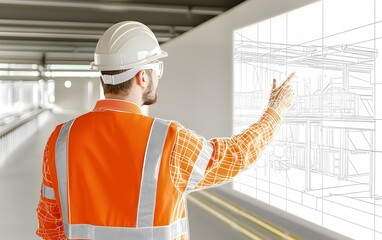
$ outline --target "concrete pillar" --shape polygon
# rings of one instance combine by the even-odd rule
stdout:
[[[343,70],[343,87],[346,93],[347,92],[349,91],[349,69],[348,65],[344,65]]]
[[[308,120],[306,122],[306,130],[305,135],[306,133],[305,146],[305,189],[307,191],[311,190],[311,122],[312,121]]]
[[[375,100],[375,126],[374,139],[373,143],[374,149],[373,155],[371,159],[372,164],[370,166],[372,172],[370,173],[371,179],[371,196],[382,197],[382,78],[382,74],[379,74],[379,83],[376,82],[375,87],[375,93],[376,91]]]
[[[372,82],[374,86],[374,111],[375,127],[373,143],[373,148],[374,150],[373,155],[371,158],[370,170],[372,171],[370,175],[371,190],[370,192],[371,196],[382,197],[382,66],[382,54],[381,56],[382,48],[382,40],[375,40],[375,48],[378,49],[378,54],[376,58],[374,63],[375,69],[372,73]],[[382,30],[380,28],[378,31]]]
[[[340,149],[341,147],[340,153],[340,157],[341,161],[340,166],[340,179],[347,180],[348,176],[348,163],[349,159],[348,154],[348,130],[346,129],[341,129],[340,132],[341,136]]]

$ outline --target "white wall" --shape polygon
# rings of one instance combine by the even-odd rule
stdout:
[[[178,121],[186,127],[196,131],[207,138],[232,136],[233,108],[233,95],[232,91],[233,81],[233,63],[232,59],[233,51],[233,31],[238,28],[258,22],[313,2],[318,0],[249,0],[234,8],[180,36],[162,45],[163,50],[169,52],[169,57],[164,60],[165,65],[163,77],[160,81],[158,92],[158,103],[150,109],[150,115]]]
[[[56,78],[55,81],[55,105],[60,109],[77,113],[83,113],[87,111],[91,111],[95,106],[95,102],[99,99],[100,95],[100,82],[99,78],[91,78],[87,79],[79,78],[75,79],[65,78]],[[67,80],[69,80],[72,82],[72,86],[70,88],[66,88],[63,83]]]

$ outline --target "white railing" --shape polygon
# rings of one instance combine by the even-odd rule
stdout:
[[[35,109],[35,110],[20,114],[20,115],[10,122],[0,127],[0,167],[2,167],[12,156],[16,149],[32,136],[46,120],[47,118],[48,111],[44,111],[47,109]]]

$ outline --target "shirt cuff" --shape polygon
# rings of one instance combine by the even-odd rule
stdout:
[[[274,124],[275,122],[276,124],[281,122],[281,116],[272,108],[270,107],[266,109],[265,113],[269,115],[273,120]]]

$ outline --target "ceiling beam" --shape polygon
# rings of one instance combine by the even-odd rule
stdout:
[[[41,40],[36,40],[38,41],[32,40],[19,40],[13,39],[15,40],[8,40],[0,39],[0,47],[7,46],[17,45],[22,46],[47,46],[47,47],[52,46],[56,46],[77,47],[84,47],[95,48],[97,42],[91,41],[93,42],[74,42],[74,43],[70,41],[54,41],[56,42],[45,40],[47,41]]]
[[[9,32],[9,33],[13,32],[24,33],[47,33],[68,34],[85,34],[101,36],[104,31],[102,30],[95,30],[79,29],[75,28],[75,29],[71,28],[67,28],[47,27],[40,27],[20,26],[1,26],[0,24],[0,32]]]
[[[12,33],[20,34],[25,33],[25,36],[28,36],[29,33],[46,34],[44,33],[50,34],[63,35],[61,34],[68,35],[88,35],[97,36],[97,39],[102,35],[104,31],[98,30],[94,30],[72,29],[66,29],[52,28],[54,27],[49,28],[45,28],[25,27],[4,27],[0,26],[0,35],[3,36],[11,36],[14,34]],[[155,32],[154,30],[154,35],[157,37],[174,37],[178,35],[175,33],[170,33],[170,31],[166,32]]]
[[[82,28],[96,28],[105,29],[113,25],[112,23],[84,22],[80,22],[60,21],[56,21],[34,20],[30,20],[10,19],[0,19],[0,25],[15,26],[48,26],[61,27]],[[1,4],[1,0],[0,1],[0,6]]]
[[[86,34],[72,34],[64,33],[66,34],[55,33],[51,33],[31,32],[4,32],[0,31],[0,37],[17,38],[28,38],[49,39],[63,39],[84,40],[93,40],[95,41],[99,39],[100,35]]]
[[[0,0],[0,5],[43,7],[69,8],[94,10],[112,12],[124,12],[128,11],[147,12],[171,13],[180,14],[210,15],[216,16],[224,12],[224,8],[205,7],[191,6],[187,6],[156,4],[148,4],[126,3],[117,3],[89,2],[67,1],[56,1],[22,0]]]
[[[12,51],[16,51],[20,52],[21,51],[23,52],[28,51],[32,51],[48,52],[52,51],[57,52],[81,52],[86,53],[88,52],[93,53],[96,46],[92,47],[71,46],[51,45],[22,45],[13,44],[5,45],[1,44],[0,47],[0,52],[3,51],[11,52]]]
[[[97,28],[103,30],[103,31],[113,25],[113,23],[104,23],[82,22],[56,21],[31,20],[6,19],[0,19],[0,26],[34,26],[49,27],[53,27],[58,28],[58,27],[81,28],[87,28],[85,29],[93,28]],[[192,29],[192,26],[183,26],[173,25],[175,26],[167,25],[148,25],[149,28],[154,31],[168,31],[173,30],[177,32],[185,32]]]

